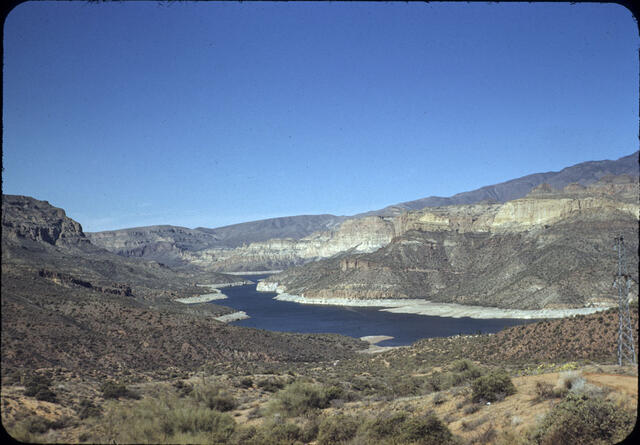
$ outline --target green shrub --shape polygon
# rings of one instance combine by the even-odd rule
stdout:
[[[257,382],[257,386],[262,389],[269,392],[275,392],[285,387],[284,382],[279,380],[270,378],[271,379],[262,379]]]
[[[140,395],[133,391],[127,388],[124,384],[118,383],[111,381],[107,381],[101,386],[101,390],[105,399],[116,399],[121,397],[133,399],[140,399]]]
[[[443,423],[432,413],[420,416],[415,416],[409,417],[405,412],[395,412],[393,413],[384,413],[373,419],[370,419],[362,425],[359,431],[359,435],[362,443],[386,443],[388,442],[402,444],[408,443],[415,444],[448,444],[455,443],[453,436],[447,426]]]
[[[250,437],[245,437],[243,442],[238,441],[239,444],[246,445],[290,445],[302,443],[303,432],[301,428],[295,424],[290,422],[284,422],[280,420],[273,420],[264,423],[259,429],[257,429],[254,435]]]
[[[515,394],[516,390],[509,376],[503,372],[492,372],[473,381],[472,386],[472,399],[474,402],[485,401],[493,402],[501,399],[509,395]]]
[[[397,437],[399,443],[430,444],[443,444],[454,443],[453,435],[445,424],[440,421],[434,414],[429,414],[425,416],[417,416],[407,419],[402,426],[402,430]]]
[[[193,393],[196,400],[203,403],[207,408],[223,412],[230,411],[236,408],[238,404],[237,400],[218,385],[201,385]]]
[[[343,393],[342,388],[335,386],[326,386],[302,382],[295,382],[277,393],[275,398],[274,405],[276,410],[291,416],[295,416],[303,414],[311,410],[327,408],[332,400],[338,399]]]
[[[617,443],[625,439],[633,428],[636,419],[633,413],[617,408],[614,404],[599,397],[589,397],[584,394],[574,394],[570,393],[546,415],[533,438],[535,443],[541,444],[588,443]]]
[[[346,443],[356,435],[360,422],[354,417],[340,414],[324,418],[319,426],[318,433],[318,445]]]
[[[400,375],[401,376],[396,376],[391,379],[390,384],[391,395],[397,397],[401,397],[420,394],[423,383],[423,380],[415,377]]]
[[[234,432],[236,425],[234,419],[229,414],[210,409],[205,404],[194,397],[180,398],[171,394],[164,394],[157,398],[145,398],[129,406],[113,402],[108,402],[104,417],[99,423],[107,428],[102,432],[103,437],[95,438],[102,443],[228,443]]]

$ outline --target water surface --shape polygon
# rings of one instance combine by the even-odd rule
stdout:
[[[231,323],[235,325],[284,332],[309,333],[336,333],[354,337],[374,335],[387,335],[395,338],[378,343],[382,346],[395,346],[408,345],[422,338],[451,336],[461,334],[494,333],[505,327],[527,323],[535,320],[511,319],[489,319],[455,318],[392,313],[378,310],[382,308],[340,306],[310,305],[274,300],[275,292],[256,292],[256,284],[221,289],[229,298],[214,302],[245,312],[251,317]],[[266,277],[253,275],[245,278],[254,281]]]

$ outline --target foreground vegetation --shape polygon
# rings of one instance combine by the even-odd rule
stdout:
[[[578,356],[593,334],[569,330],[609,325],[616,313],[603,313],[580,319],[538,323],[504,330],[500,334],[428,339],[409,347],[329,361],[292,362],[288,361],[232,360],[206,363],[195,371],[170,367],[153,373],[126,370],[113,377],[79,375],[56,367],[2,374],[2,423],[13,437],[26,442],[105,443],[352,444],[510,444],[615,443],[625,438],[635,426],[637,401],[637,367],[617,367],[614,357],[603,355],[604,346],[591,358],[567,361],[564,354]],[[575,339],[562,354],[550,351],[546,357],[526,359],[526,351],[516,354],[507,346],[528,333],[527,345],[535,341],[545,344],[547,330],[567,332]],[[529,351],[542,351],[537,346]]]
[[[523,368],[507,370],[466,360],[455,360],[441,367],[430,368],[428,372],[397,372],[384,364],[385,354],[372,357],[366,356],[341,364],[325,364],[297,372],[281,370],[268,374],[236,375],[227,373],[215,375],[199,374],[187,379],[178,378],[133,385],[110,381],[103,383],[92,397],[82,397],[65,416],[51,409],[69,394],[57,390],[50,377],[34,375],[26,379],[27,385],[13,392],[36,401],[41,394],[54,401],[41,400],[37,402],[47,409],[23,417],[3,418],[3,423],[13,437],[26,442],[283,444],[313,443],[321,444],[508,444],[617,443],[633,430],[637,399],[587,381],[597,367],[572,363],[538,367],[523,374]],[[606,371],[634,373],[633,368],[615,369],[610,366]],[[352,375],[353,369],[367,364],[370,369]],[[528,411],[536,415],[531,419],[523,418]],[[9,406],[3,397],[3,409]]]

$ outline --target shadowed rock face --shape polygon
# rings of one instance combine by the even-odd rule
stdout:
[[[27,239],[35,241],[41,241],[53,245],[64,245],[84,243],[88,243],[80,224],[67,217],[64,210],[52,206],[46,201],[42,201],[29,197],[13,195],[3,195],[2,208],[2,234],[4,238],[16,240],[21,239]]]
[[[638,243],[638,180],[629,176],[604,179],[586,188],[568,186],[560,192],[544,185],[524,198],[500,204],[441,207],[406,213],[393,219],[396,236],[390,243],[375,252],[344,255],[291,269],[270,277],[261,285],[309,298],[349,298],[353,299],[424,298],[432,301],[498,307],[508,309],[552,309],[580,307],[597,302],[615,302],[611,284],[617,258],[612,249],[614,237],[623,234],[627,243],[628,263],[634,282],[633,292],[637,293]]]

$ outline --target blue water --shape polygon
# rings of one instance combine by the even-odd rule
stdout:
[[[382,346],[393,346],[408,345],[422,338],[451,336],[461,334],[494,333],[505,327],[531,322],[531,320],[511,319],[488,319],[456,318],[417,315],[413,314],[399,314],[381,311],[377,308],[309,305],[274,300],[275,293],[256,291],[256,284],[226,288],[221,291],[227,295],[228,299],[213,302],[246,312],[251,318],[233,322],[234,325],[283,332],[310,333],[336,333],[354,337],[373,335],[387,335],[395,338],[378,343]],[[245,276],[254,282],[266,276]]]

